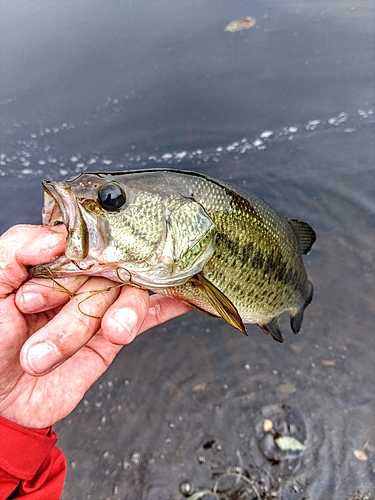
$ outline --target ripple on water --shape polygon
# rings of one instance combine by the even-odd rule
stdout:
[[[49,177],[58,178],[75,175],[88,170],[117,170],[133,168],[170,166],[188,168],[196,168],[210,162],[228,161],[231,157],[238,160],[241,156],[266,149],[276,142],[305,138],[312,134],[324,134],[334,129],[347,134],[360,130],[364,125],[374,122],[375,116],[373,108],[359,108],[355,114],[343,111],[334,116],[308,120],[307,123],[292,124],[281,129],[260,131],[257,136],[241,138],[225,145],[219,144],[216,148],[162,152],[148,153],[137,151],[137,145],[133,144],[128,151],[122,152],[121,158],[111,158],[108,154],[98,151],[94,153],[77,152],[69,157],[59,152],[60,144],[68,141],[74,137],[75,124],[64,122],[48,127],[43,127],[23,138],[12,138],[15,133],[17,137],[22,137],[22,124],[15,124],[13,129],[8,127],[6,134],[11,139],[11,149],[0,151],[0,176],[13,176],[20,179],[30,177]],[[117,98],[108,97],[103,106],[99,106],[99,112],[85,120],[86,125],[91,125],[95,122],[106,122],[108,118],[107,113],[111,118],[121,111],[121,105],[126,103],[127,97]]]

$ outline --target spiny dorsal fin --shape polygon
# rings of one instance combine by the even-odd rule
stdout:
[[[236,308],[232,302],[216,287],[207,279],[199,273],[192,278],[193,285],[199,288],[201,292],[215,310],[226,322],[246,335],[247,335],[246,329]]]
[[[309,253],[313,244],[316,240],[316,236],[315,232],[309,224],[305,222],[294,219],[289,219],[289,223],[293,230],[297,238],[301,252],[301,253],[305,255]]]

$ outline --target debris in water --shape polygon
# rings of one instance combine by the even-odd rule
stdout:
[[[273,430],[273,423],[271,419],[265,419],[263,423],[263,431],[266,432],[272,432]]]
[[[180,493],[185,496],[185,497],[190,496],[194,493],[194,486],[188,481],[183,481],[179,486]]]
[[[135,451],[131,454],[130,461],[135,465],[139,465],[141,460],[141,457],[139,452]]]
[[[206,389],[207,385],[207,383],[206,382],[202,382],[204,383],[197,384],[193,387],[193,391],[204,391]]]
[[[255,485],[250,479],[243,475],[239,473],[225,473],[217,480],[213,489],[213,493],[216,495],[219,490],[219,483],[221,479],[225,478],[232,477],[236,479],[235,486],[237,486],[239,481],[241,480],[251,487],[251,492],[249,488],[243,489],[242,488],[238,491],[232,491],[233,494],[238,493],[239,495],[232,498],[248,498],[247,492],[250,494],[255,493],[257,500],[261,500],[261,497],[259,491]],[[226,490],[221,490],[224,491]]]
[[[353,453],[354,453],[355,458],[360,461],[367,461],[369,457],[367,451],[372,452],[374,451],[374,447],[369,444],[367,440],[363,445],[362,449],[355,449]]]
[[[290,436],[281,436],[275,439],[275,441],[276,445],[283,451],[302,451],[305,449],[305,445],[304,445],[299,441],[295,438]]]
[[[191,496],[190,495],[189,500],[215,500],[219,498],[219,497],[211,492],[211,490],[203,490],[197,492]]]
[[[256,20],[249,16],[248,16],[241,19],[238,19],[231,22],[227,25],[226,25],[224,29],[225,31],[234,32],[249,29],[254,26],[255,26],[256,22]]]
[[[325,366],[335,366],[335,360],[330,360],[326,359],[328,360],[321,360],[321,364]]]
[[[356,449],[354,451],[354,455],[357,460],[362,461],[367,461],[368,459],[368,457],[364,450],[360,450]]]

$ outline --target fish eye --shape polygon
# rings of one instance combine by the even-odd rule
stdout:
[[[105,210],[111,212],[120,210],[124,205],[126,201],[126,196],[124,192],[120,186],[116,183],[108,183],[101,186],[98,191],[98,200],[101,207]]]

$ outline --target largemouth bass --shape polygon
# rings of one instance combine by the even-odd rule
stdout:
[[[313,288],[307,277],[301,254],[307,254],[315,240],[315,233],[307,223],[283,217],[256,195],[235,185],[197,173],[166,169],[147,170],[106,173],[84,173],[62,182],[43,181],[45,200],[43,212],[43,225],[64,223],[68,232],[65,255],[32,270],[33,275],[56,278],[80,274],[102,276],[176,298],[199,310],[222,318],[235,328],[246,334],[244,323],[254,323],[280,343],[284,340],[279,327],[278,316],[285,311],[289,312],[293,333],[300,331],[305,307],[312,301]]]

